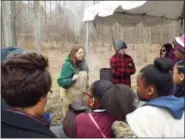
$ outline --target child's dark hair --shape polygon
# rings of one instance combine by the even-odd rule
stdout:
[[[135,97],[134,93],[128,86],[121,84],[117,84],[108,91],[106,96],[102,99],[103,101],[103,105],[107,112],[114,116],[118,116],[122,120],[124,120],[126,115],[134,111],[136,107],[134,105],[134,101]]]
[[[175,66],[178,71],[178,74],[184,74],[185,76],[185,60],[180,60],[182,61],[177,62]],[[184,80],[183,79],[179,85],[181,86],[181,90],[180,93],[183,93],[184,95],[185,91],[185,77]],[[176,88],[175,92],[175,96],[179,96],[177,97],[182,96],[177,92],[179,92],[178,89],[180,89],[180,88]],[[184,96],[185,98],[185,95]]]
[[[173,68],[173,63],[170,59],[162,58],[157,58],[154,60],[154,64],[149,65],[140,70],[141,76],[141,77],[144,81],[145,88],[146,87],[148,87],[150,85],[154,85],[156,87],[159,98],[161,96],[166,96],[168,95],[170,90],[173,85],[173,81],[172,76],[170,72]]]
[[[103,80],[98,80],[94,82],[93,83],[91,87],[92,95],[98,99],[101,100],[105,94],[106,94],[108,90],[114,86],[113,83],[109,82],[111,81]]]
[[[163,45],[160,50],[160,57],[162,54],[162,49],[163,47],[167,50],[166,51],[165,57],[167,57],[172,49],[173,49],[172,44],[168,43],[167,43]]]
[[[2,96],[8,104],[12,107],[22,107],[22,108],[34,106],[40,99],[41,98],[46,96],[50,90],[51,86],[52,83],[50,74],[47,69],[48,67],[48,59],[46,58],[42,55],[32,52],[33,53],[28,53],[16,56],[12,56],[7,58],[4,62],[1,67],[2,75],[1,81],[2,85],[2,93],[1,91]]]
[[[177,62],[176,65],[175,65],[179,73],[183,73],[185,76],[185,60],[180,60],[182,61]],[[184,81],[185,81],[185,80],[184,79]]]
[[[124,119],[126,115],[127,114],[131,112],[135,109],[135,106],[133,105],[134,101],[134,95],[131,89],[125,85],[119,85],[121,84],[115,85],[114,86],[111,82],[103,80],[97,80],[99,81],[95,81],[92,85],[92,92],[93,96],[99,99],[101,106],[101,108],[103,108],[111,115],[119,118]]]

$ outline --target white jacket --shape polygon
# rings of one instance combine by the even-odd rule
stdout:
[[[133,112],[127,115],[126,118],[128,124],[137,137],[184,137],[184,112],[182,118],[180,119],[174,119],[170,112],[168,110],[161,108],[150,106],[144,106],[137,109]]]

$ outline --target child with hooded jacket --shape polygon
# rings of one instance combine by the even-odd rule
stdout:
[[[138,84],[137,93],[140,100],[148,101],[144,105],[134,111],[126,116],[126,121],[133,132],[137,137],[184,137],[184,97],[178,98],[172,95],[168,97],[168,92],[173,83],[171,75],[169,71],[172,63],[168,59],[162,58],[158,58],[154,60],[154,64],[149,65],[140,70],[140,76],[138,80]],[[116,137],[124,137],[124,134],[119,133],[125,128],[121,123],[123,122],[115,122],[112,128]],[[119,130],[116,129],[119,128]]]

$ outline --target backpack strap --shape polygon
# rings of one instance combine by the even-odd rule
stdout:
[[[90,113],[88,114],[91,120],[94,124],[96,127],[100,132],[103,138],[107,138],[100,128],[96,121],[95,121],[93,117]]]

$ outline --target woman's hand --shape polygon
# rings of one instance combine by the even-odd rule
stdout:
[[[72,81],[74,81],[78,80],[79,76],[80,75],[76,74],[72,77]]]

